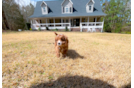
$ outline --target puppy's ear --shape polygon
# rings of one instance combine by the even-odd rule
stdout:
[[[55,32],[54,32],[56,36],[59,35]]]
[[[65,36],[65,39],[68,44],[69,42],[68,37]]]

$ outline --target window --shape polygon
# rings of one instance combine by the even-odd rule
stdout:
[[[91,6],[89,6],[89,10],[91,10]]]
[[[66,10],[67,14],[69,12],[67,7]]]
[[[43,6],[43,11],[46,12],[45,6],[44,8]]]
[[[65,12],[68,13],[69,13],[69,7],[65,7]]]
[[[70,7],[66,6],[65,9],[65,13],[70,13]]]

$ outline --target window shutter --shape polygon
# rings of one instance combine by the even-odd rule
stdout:
[[[64,6],[63,8],[63,14],[64,12]]]
[[[70,8],[70,13],[71,11],[71,6]]]

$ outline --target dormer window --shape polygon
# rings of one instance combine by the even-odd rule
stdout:
[[[43,15],[48,14],[48,9],[47,4],[43,1],[41,4],[41,8],[42,14],[45,14]]]
[[[87,13],[92,12],[93,12],[94,2],[95,4],[94,0],[89,0],[89,1],[86,5],[86,9]]]
[[[73,4],[71,0],[64,0],[62,4],[61,5],[63,15],[65,13],[73,13]]]

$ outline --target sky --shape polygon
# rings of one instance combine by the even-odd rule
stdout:
[[[24,5],[25,6],[31,3],[35,6],[37,1],[59,1],[57,0],[14,0],[22,6]]]

